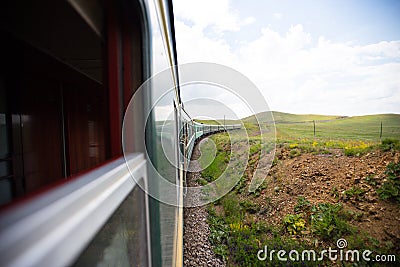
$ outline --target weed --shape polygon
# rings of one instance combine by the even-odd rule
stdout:
[[[289,233],[290,234],[295,235],[306,229],[306,221],[303,219],[301,214],[288,214],[284,217],[283,222],[283,223],[286,229]]]
[[[365,190],[358,187],[353,187],[349,189],[344,191],[344,195],[349,198],[353,198],[353,197],[358,200],[360,200],[362,196],[365,192]]]
[[[222,218],[215,213],[215,209],[211,206],[209,209],[208,223],[210,227],[210,232],[209,239],[211,244],[213,245],[215,254],[220,256],[221,258],[225,259],[228,255],[228,249],[226,243],[228,235],[229,229]]]
[[[390,162],[387,167],[385,173],[390,179],[399,179],[400,175],[400,162],[398,163]]]
[[[400,163],[396,163],[392,162],[388,164],[388,165],[385,172],[387,179],[382,185],[381,187],[377,189],[377,192],[381,199],[385,199],[394,200],[400,203]]]
[[[309,210],[311,206],[310,202],[304,197],[303,196],[299,196],[297,202],[296,206],[294,208],[294,212],[309,211]]]
[[[259,249],[259,244],[261,243],[256,233],[255,229],[248,227],[240,227],[236,228],[231,228],[230,237],[229,235],[228,241],[229,253],[231,256],[233,261],[244,266],[249,266],[258,262],[257,253]]]
[[[321,203],[316,206],[313,206],[312,209],[313,213],[311,217],[311,224],[313,232],[322,238],[326,240],[333,239],[341,236],[344,234],[351,233],[352,229],[350,225],[345,221],[345,216],[343,213],[343,206],[339,203],[333,205],[328,203]]]
[[[206,179],[205,181],[205,179],[200,177],[200,178],[197,179],[197,183],[202,186],[209,184],[208,183]]]
[[[335,186],[332,188],[331,195],[337,199],[338,199],[340,194],[339,195],[339,191],[337,187]]]
[[[353,217],[352,219],[359,222],[361,221],[364,214],[363,212],[353,212]]]
[[[273,162],[272,161],[272,166],[276,166],[278,164],[279,160],[275,155]]]
[[[245,190],[247,183],[247,176],[245,172],[243,175],[235,186],[235,190],[240,194],[244,193],[245,191]]]
[[[290,144],[289,147],[291,149],[297,148],[298,146],[298,144],[296,143],[292,143],[294,144]]]
[[[260,211],[260,206],[258,204],[251,202],[253,201],[248,200],[244,200],[240,202],[240,206],[247,212],[254,214]]]
[[[379,146],[381,150],[385,151],[389,151],[400,150],[400,140],[394,139],[384,139]]]
[[[243,216],[243,212],[237,198],[232,194],[229,194],[220,200],[223,207],[225,215],[230,223],[242,220]]]
[[[289,155],[291,159],[292,158],[302,155],[301,154],[301,150],[296,148],[291,150]]]
[[[266,181],[262,181],[264,182],[251,193],[256,197],[259,197],[260,196],[262,191],[268,187],[268,183]]]
[[[365,177],[365,181],[370,185],[375,186],[377,185],[377,180],[374,175],[369,175]]]
[[[344,154],[347,156],[356,156],[358,157],[369,152],[372,148],[370,145],[361,141],[359,145],[349,145],[345,146],[344,150]]]
[[[393,182],[385,182],[381,187],[377,189],[377,192],[381,199],[394,199],[399,202],[400,202],[399,189]]]

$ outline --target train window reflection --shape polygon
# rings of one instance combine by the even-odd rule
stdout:
[[[75,263],[74,266],[148,266],[146,228],[146,219],[144,211],[145,209],[145,194],[137,185],[94,238]]]

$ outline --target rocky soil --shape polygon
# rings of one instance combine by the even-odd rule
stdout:
[[[379,241],[381,247],[388,243],[395,254],[400,254],[400,208],[397,203],[380,199],[376,191],[386,180],[385,169],[390,162],[400,162],[400,152],[383,152],[379,150],[375,150],[365,155],[358,157],[344,155],[342,149],[330,149],[330,154],[324,154],[318,155],[310,153],[304,153],[295,157],[290,157],[290,149],[283,146],[277,148],[276,155],[278,161],[271,169],[266,178],[264,187],[258,196],[243,194],[237,196],[242,200],[250,200],[260,207],[259,212],[253,216],[254,221],[261,220],[271,225],[280,225],[285,215],[293,212],[298,200],[299,196],[303,196],[313,204],[322,203],[342,203],[344,208],[357,214],[358,218],[349,223],[358,229],[360,234],[365,233]],[[207,207],[202,207],[185,209],[184,248],[184,266],[224,266],[223,262],[212,252],[212,247],[208,241],[209,229],[207,222]],[[188,177],[188,186],[198,186],[195,181],[200,177],[200,173],[190,173]],[[361,189],[362,193],[351,196],[345,193],[353,188]],[[302,235],[301,240],[312,243],[316,240],[307,240],[308,235]],[[197,146],[194,152],[194,158],[198,157],[199,152]],[[189,198],[198,196],[186,196]]]
[[[375,191],[386,179],[385,170],[389,162],[400,162],[400,152],[384,152],[376,150],[360,157],[350,157],[343,155],[342,149],[331,149],[331,154],[316,155],[309,153],[302,154],[296,157],[290,158],[290,149],[284,148],[278,148],[276,154],[278,161],[276,165],[272,167],[265,181],[267,186],[262,191],[259,197],[250,199],[261,207],[260,212],[257,216],[257,220],[262,220],[273,225],[280,225],[285,215],[293,212],[299,196],[303,196],[312,203],[316,204],[321,202],[336,203],[341,202],[346,210],[352,210],[355,214],[359,214],[360,218],[351,222],[353,226],[376,239],[382,244],[389,242],[394,246],[396,253],[400,253],[400,208],[397,203],[386,200],[381,200]],[[349,197],[345,192],[353,188],[357,188],[362,190],[361,194]],[[241,196],[247,199],[248,196]]]
[[[207,217],[208,215],[206,206],[199,206],[201,207],[188,208],[184,208],[184,266],[225,266],[224,262],[214,254],[213,250],[208,238],[210,233],[209,227],[207,221]],[[200,172],[188,173],[187,180],[187,186],[192,187],[200,186],[196,182],[200,176]],[[192,203],[193,198],[200,198],[200,195],[185,195],[185,201],[191,201]],[[193,152],[193,159],[199,158],[199,150],[197,144]],[[200,166],[190,166],[192,170],[199,170]],[[190,164],[199,164],[194,161]]]

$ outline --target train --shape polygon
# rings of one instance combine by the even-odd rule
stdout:
[[[213,133],[240,129],[242,125],[209,125],[194,121],[184,108],[180,93],[179,75],[174,26],[173,5],[171,0],[46,0],[40,1],[4,0],[0,12],[1,59],[0,67],[0,266],[183,266],[183,190],[188,166],[195,143],[204,136]],[[163,72],[169,81],[165,86],[171,89],[165,97],[168,105],[157,106],[158,90],[149,80],[158,72]],[[163,184],[155,176],[167,177]],[[172,115],[163,119],[162,112]]]

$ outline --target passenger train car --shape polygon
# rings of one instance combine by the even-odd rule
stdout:
[[[184,109],[180,96],[174,29],[172,0],[48,0],[38,1],[6,0],[1,2],[0,15],[0,134],[0,266],[182,266],[182,207],[185,172],[196,140],[212,132],[237,129],[241,125],[206,125],[194,122]],[[158,90],[151,85],[145,90],[137,91],[141,84],[157,72],[168,69],[169,81],[173,92],[169,97],[169,112],[174,115],[172,120],[158,119],[157,109],[152,110]],[[177,190],[169,192],[169,197],[175,200],[176,205],[168,205],[148,195],[148,191],[162,192],[163,188],[154,177],[154,170],[149,168],[150,163],[159,171],[168,173]],[[168,165],[159,151],[161,146],[159,125],[169,125],[169,134],[162,144],[178,155]],[[125,131],[122,124],[127,117],[134,127]],[[139,100],[134,106],[129,105],[134,93]]]

